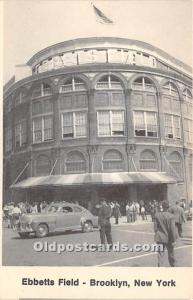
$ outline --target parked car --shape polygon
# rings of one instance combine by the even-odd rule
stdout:
[[[47,206],[44,212],[31,214],[25,214],[21,216],[18,224],[17,229],[18,234],[22,237],[28,237],[31,233],[35,233],[36,237],[43,237],[47,236],[50,232],[62,232],[68,230],[75,230],[79,229],[83,232],[90,232],[94,228],[98,227],[98,221],[96,216],[93,216],[91,212],[84,208],[76,204],[69,203],[65,202],[58,203],[53,203]]]

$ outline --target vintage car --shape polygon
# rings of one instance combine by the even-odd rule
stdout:
[[[17,226],[17,231],[20,237],[28,237],[31,233],[35,233],[36,237],[44,237],[53,232],[60,232],[70,230],[75,230],[79,229],[83,232],[89,232],[98,226],[98,221],[96,216],[92,215],[92,213],[86,209],[78,205],[70,203],[64,202],[58,203],[53,203],[47,206],[44,212],[32,214],[25,214],[21,216],[19,222]]]

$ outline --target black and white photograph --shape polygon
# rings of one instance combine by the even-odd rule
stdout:
[[[130,267],[192,267],[192,160],[193,156],[192,35],[192,1],[163,0],[111,1],[106,0],[78,1],[19,0],[15,1],[4,1],[3,133],[2,262],[3,266],[63,266]]]

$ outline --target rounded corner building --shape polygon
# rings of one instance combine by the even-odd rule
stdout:
[[[128,200],[136,201],[167,200],[173,203],[178,199],[185,198],[188,204],[192,197],[192,156],[193,134],[192,111],[192,72],[190,67],[161,50],[147,43],[123,38],[105,37],[75,39],[59,43],[39,51],[24,65],[16,66],[15,75],[4,87],[4,201],[71,201],[76,201],[92,210],[100,197],[105,197],[111,201],[117,200],[123,208]]]

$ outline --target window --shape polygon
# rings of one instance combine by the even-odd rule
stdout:
[[[178,91],[176,87],[173,83],[169,82],[168,82],[162,87],[163,95],[163,99],[164,109],[166,110],[170,109],[171,110],[178,111],[180,110],[180,106],[179,95]]]
[[[116,76],[112,75],[106,75],[102,77],[101,77],[99,81],[98,81],[96,85],[96,89],[122,89],[122,86],[120,81]]]
[[[193,143],[193,121],[190,119],[184,119],[184,138],[186,143]]]
[[[66,94],[62,96],[61,95],[60,102],[60,109],[62,110],[76,108],[82,108],[87,107],[88,99],[87,95],[83,94],[78,94],[74,93],[76,94]]]
[[[5,127],[5,151],[8,152],[12,150],[12,129],[11,127],[7,127],[6,129]]]
[[[135,111],[134,111],[134,124],[135,136],[143,136],[152,137],[156,137],[158,136],[157,127],[157,120],[156,113],[154,112]]]
[[[23,102],[24,102],[25,97],[25,93],[22,91],[21,91],[16,95],[15,100],[15,106],[16,106],[22,103]]]
[[[105,152],[103,159],[103,171],[112,171],[123,170],[124,166],[123,168],[124,164],[122,155],[119,151],[115,150],[107,150],[109,151]]]
[[[22,146],[26,145],[27,139],[27,123],[26,121],[22,121],[22,122],[17,123],[15,127],[15,147],[18,148]]]
[[[46,84],[47,83],[43,83],[39,85],[34,88],[32,94],[32,98],[35,98],[44,96],[51,95],[52,93],[50,85]]]
[[[32,115],[44,114],[49,113],[53,111],[53,101],[49,99],[45,99],[47,100],[34,100],[32,103]]]
[[[78,172],[83,173],[81,172],[86,172],[86,162],[84,157],[82,153],[77,151],[73,151],[68,154],[66,162],[66,169],[67,173],[71,173]]]
[[[172,175],[176,177],[180,178],[184,177],[182,175],[182,163],[181,156],[176,152],[172,152],[174,153],[170,154],[169,158],[169,162],[171,167],[171,171],[170,169]]]
[[[156,92],[156,86],[155,88],[154,84],[149,78],[145,77],[139,77],[133,82],[132,86],[133,90],[140,90],[147,91]]]
[[[71,112],[67,113],[63,113],[61,116],[62,126],[62,138],[69,138],[86,137],[87,133],[87,113],[85,112]]]
[[[49,158],[45,155],[40,155],[36,160],[36,176],[44,176],[49,175],[51,170],[51,166]]]
[[[60,88],[60,93],[64,93],[68,92],[79,91],[86,90],[86,86],[82,79],[76,78],[73,77],[73,78],[68,79]]]
[[[67,213],[72,213],[73,211],[72,207],[66,206],[65,206],[61,208],[62,210],[62,212],[66,214],[66,213],[69,214]]]
[[[192,94],[190,90],[186,88],[183,92],[183,97],[185,101],[193,103],[192,102]]]
[[[99,111],[97,112],[98,128],[98,136],[124,136],[124,111],[112,110],[114,111]]]
[[[193,110],[192,112],[193,107],[193,103],[192,94],[190,90],[186,88],[185,90],[184,88],[183,94],[182,92],[183,98],[184,100],[182,104],[183,106],[183,110],[184,114],[189,115],[191,118],[192,116]]]
[[[178,116],[167,114],[165,114],[165,137],[167,138],[176,139],[180,139],[181,137],[181,132],[180,121],[180,117]]]
[[[81,213],[82,211],[83,210],[79,207],[74,206],[76,207],[73,208],[75,213]]]
[[[175,85],[173,83],[169,82],[167,82],[162,88],[164,94],[172,96],[179,98],[179,94],[177,89]]]
[[[53,138],[53,117],[51,116],[45,116],[41,117],[33,119],[33,143],[37,143],[45,141],[52,140]]]
[[[154,152],[149,150],[146,150],[142,152],[140,156],[140,170],[157,171],[158,168],[156,155],[155,154]]]

